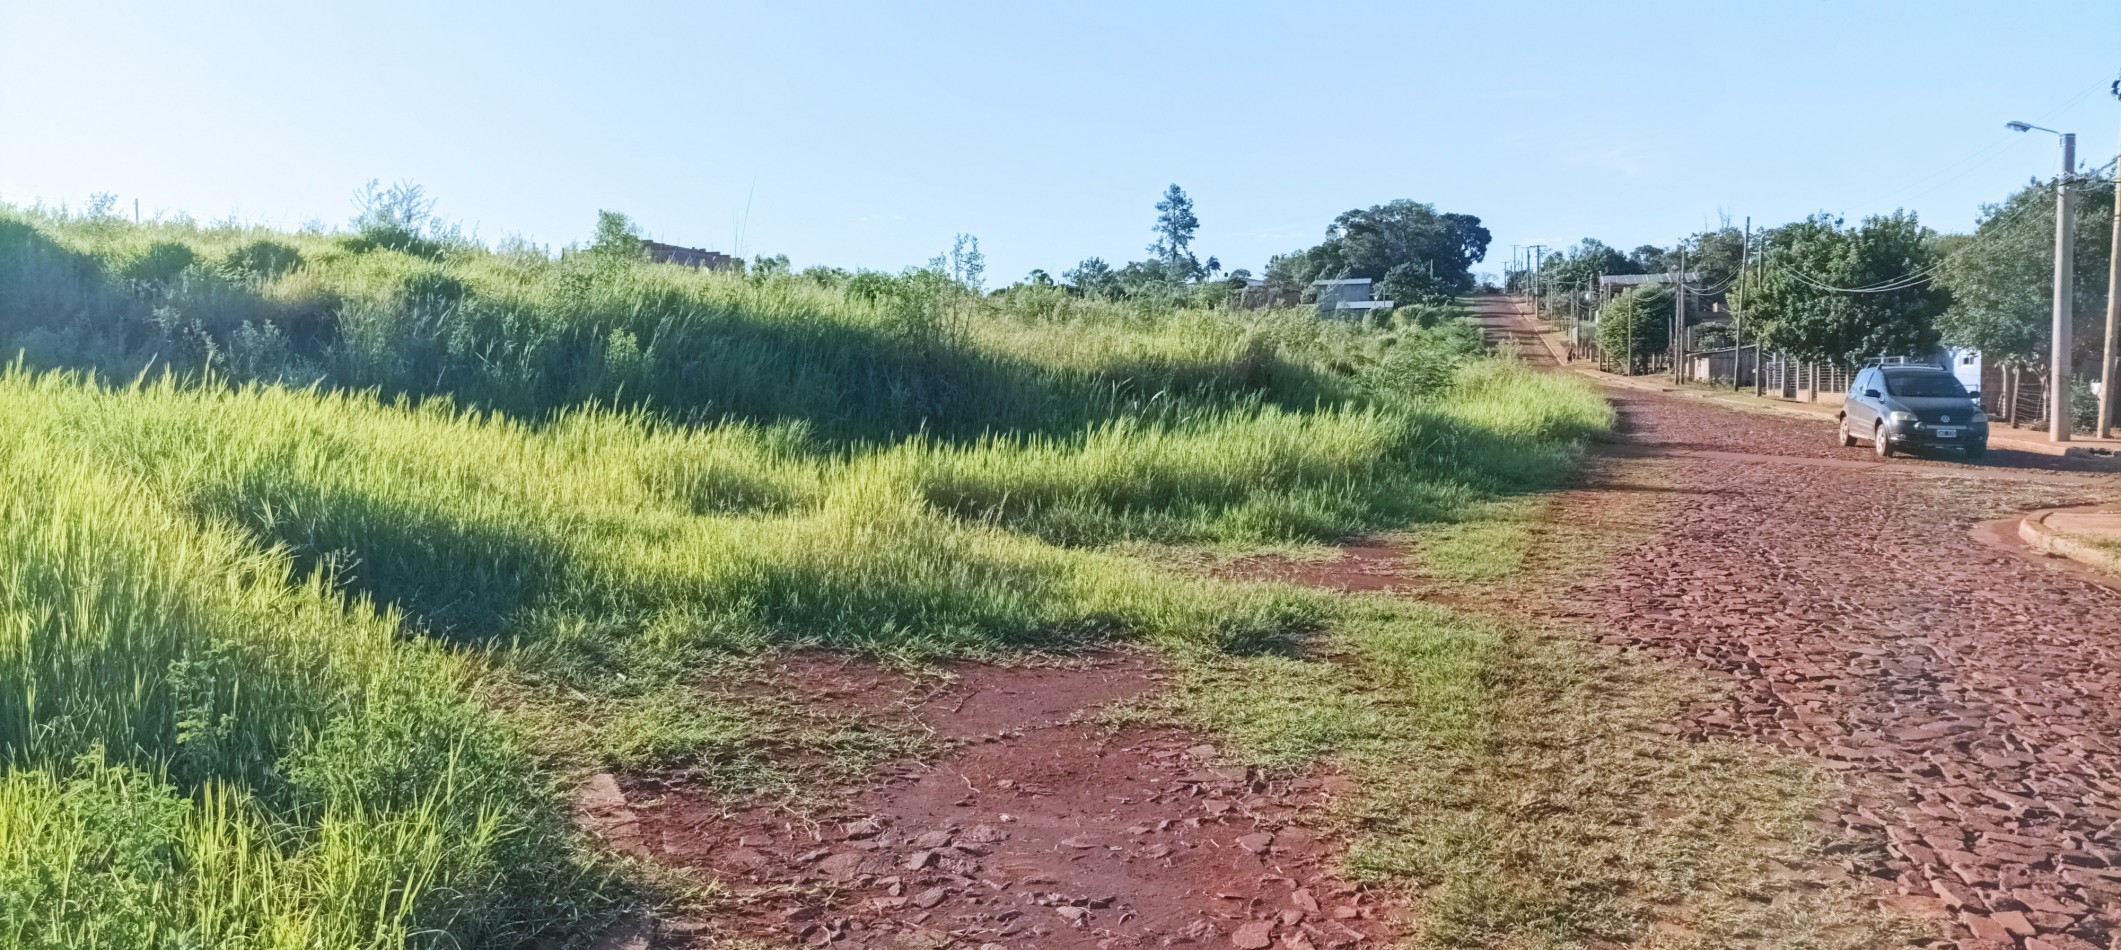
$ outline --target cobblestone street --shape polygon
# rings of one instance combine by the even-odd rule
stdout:
[[[1660,528],[1604,570],[1559,595],[1608,642],[1728,675],[1728,701],[1692,712],[1683,727],[1697,735],[1748,738],[1815,756],[1847,777],[1854,792],[1837,819],[1885,845],[1890,856],[1879,894],[1904,911],[1953,920],[1968,946],[2107,947],[2121,925],[2121,731],[2121,592],[1976,537],[1983,523],[2038,507],[2107,501],[2121,495],[2121,482],[2106,474],[1910,459],[1877,465],[1866,450],[1833,447],[1830,428],[1614,386],[1609,391],[1623,415],[1623,432],[1582,489],[1564,497],[1554,517],[1596,520],[1601,491],[1654,491]]]

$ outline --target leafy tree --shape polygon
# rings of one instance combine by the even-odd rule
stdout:
[[[1406,263],[1432,268],[1436,277],[1454,294],[1472,289],[1471,265],[1483,259],[1492,236],[1476,216],[1437,212],[1433,205],[1399,199],[1386,204],[1346,212],[1336,218],[1319,246],[1270,260],[1268,281],[1284,288],[1301,288],[1318,279],[1365,278],[1382,281],[1392,269]]]
[[[1442,305],[1451,303],[1456,297],[1447,283],[1431,275],[1428,266],[1409,262],[1393,267],[1378,285],[1378,298],[1394,301],[1396,306]]]
[[[373,178],[354,194],[357,212],[350,223],[356,235],[347,245],[357,251],[384,248],[430,258],[439,257],[443,251],[443,241],[459,239],[455,229],[442,227],[432,214],[437,200],[427,195],[422,185],[401,179],[386,188]]]
[[[1705,350],[1729,348],[1737,345],[1736,328],[1730,323],[1717,322],[1704,324],[1690,328],[1689,350]]]
[[[1698,281],[1701,286],[1724,286],[1735,278],[1746,257],[1746,234],[1739,228],[1730,226],[1726,220],[1720,227],[1692,235],[1680,242],[1678,250],[1684,254],[1668,255],[1663,262],[1675,269],[1683,259],[1686,271],[1700,275]]]
[[[1147,250],[1164,269],[1168,279],[1174,282],[1196,280],[1206,272],[1189,248],[1200,225],[1193,202],[1180,186],[1173,183],[1155,205],[1158,215],[1153,231],[1157,236]]]
[[[1850,366],[1876,355],[1928,353],[1936,347],[1939,338],[1933,324],[1950,296],[1930,281],[1897,282],[1923,271],[1934,259],[1929,233],[1911,211],[1867,218],[1856,228],[1844,228],[1842,219],[1819,214],[1768,233],[1763,265],[1733,300],[1763,345],[1809,360],[1827,360]]]
[[[589,249],[590,253],[613,258],[643,258],[646,252],[646,245],[638,227],[627,215],[616,211],[599,210],[595,235]]]
[[[842,287],[854,277],[853,273],[842,268],[820,265],[808,267],[799,272],[797,276],[823,287],[832,288]]]
[[[754,278],[764,280],[788,275],[793,272],[791,260],[784,254],[770,255],[755,255],[750,264],[749,273]]]
[[[355,232],[371,237],[394,236],[419,237],[432,223],[436,200],[426,194],[424,187],[408,180],[401,180],[384,188],[378,179],[370,179],[355,195],[356,214],[350,223]]]
[[[1600,349],[1611,359],[1618,360],[1626,374],[1646,373],[1650,354],[1664,352],[1669,346],[1673,307],[1672,292],[1666,284],[1642,284],[1624,292],[1605,305],[1598,315],[1597,333]]]
[[[1097,257],[1092,257],[1084,260],[1075,267],[1063,273],[1063,279],[1084,296],[1110,298],[1117,297],[1121,290],[1115,271],[1108,263]]]
[[[1173,273],[1164,261],[1131,261],[1113,274],[1114,279],[1122,294],[1137,296],[1155,293],[1169,284],[1176,284],[1184,282],[1173,277]]]
[[[1627,255],[1630,263],[1635,269],[1631,272],[1644,274],[1655,273],[1667,273],[1674,269],[1674,263],[1668,259],[1669,253],[1664,249],[1654,245],[1639,245]]]
[[[2004,365],[2046,365],[2051,343],[2055,213],[2052,185],[2034,182],[2009,197],[2003,204],[1988,207],[1973,236],[1939,252],[1938,278],[1951,293],[1951,304],[1936,321],[1945,343],[1980,349],[1986,358]],[[2074,338],[2077,357],[2097,360],[2103,329],[2114,184],[2109,181],[2086,182],[2079,194],[2075,239]]]
[[[1562,291],[1592,293],[1596,291],[1599,277],[1644,273],[1628,256],[1596,239],[1587,237],[1567,249],[1548,255],[1542,266],[1544,278],[1549,285]]]
[[[984,283],[985,259],[976,237],[968,234],[957,234],[950,252],[930,260],[929,269],[944,274],[961,286],[975,292],[982,291]]]

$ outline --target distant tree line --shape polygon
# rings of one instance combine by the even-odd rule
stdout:
[[[1561,310],[1573,293],[1582,307],[1594,302],[1600,276],[1671,273],[1685,263],[1693,293],[1726,292],[1741,341],[1799,359],[1851,366],[1880,355],[1926,355],[1941,346],[1977,348],[1992,365],[2026,369],[2045,379],[2050,345],[2055,203],[2053,182],[2033,180],[1998,204],[1988,206],[1972,234],[1939,234],[1906,210],[1850,221],[1825,213],[1747,234],[1728,224],[1690,236],[1667,249],[1648,244],[1626,253],[1590,237],[1544,258],[1537,277]],[[2075,239],[2073,363],[2096,366],[2102,342],[2115,185],[2111,180],[2079,181]],[[1668,346],[1672,305],[1667,287],[1646,284],[1604,303],[1598,343],[1622,363],[1641,370],[1641,356]],[[1522,291],[1532,276],[1521,270],[1510,275],[1510,289]],[[1710,318],[1689,305],[1690,326]]]

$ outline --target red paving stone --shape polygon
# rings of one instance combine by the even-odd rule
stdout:
[[[2106,947],[2121,923],[2121,663],[2121,594],[1971,537],[1976,524],[2020,510],[2121,498],[2121,484],[2110,475],[2056,474],[1921,458],[1871,466],[1821,466],[1804,460],[1867,458],[1863,450],[1832,447],[1830,427],[1616,387],[1609,392],[1625,419],[1619,444],[1582,490],[1557,505],[1557,517],[1596,517],[1598,491],[1655,490],[1664,526],[1599,575],[1560,595],[1609,642],[1728,675],[1729,699],[1689,715],[1691,734],[1760,741],[1817,756],[1846,777],[1854,789],[1841,820],[1883,841],[1891,857],[1879,890],[1896,907],[1955,920],[1967,946]]]
[[[764,802],[727,800],[681,780],[644,776],[595,783],[584,797],[590,825],[617,847],[698,872],[724,889],[710,920],[674,922],[647,944],[658,948],[713,947],[739,937],[775,946],[1101,950],[1178,945],[1313,948],[1374,946],[1395,927],[1388,907],[1336,875],[1337,843],[1309,827],[1317,810],[1347,790],[1335,775],[1269,775],[1222,762],[1213,747],[1176,729],[1132,727],[1110,730],[1078,718],[1150,689],[1161,674],[1148,659],[1117,653],[1066,668],[953,664],[948,682],[922,685],[870,662],[799,653],[782,663],[785,685],[815,703],[911,721],[934,732],[947,748],[928,762],[892,762],[861,787],[840,790],[818,807],[796,811]]]

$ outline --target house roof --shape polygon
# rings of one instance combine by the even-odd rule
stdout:
[[[1606,275],[1599,278],[1599,286],[1627,286],[1656,283],[1660,284],[1673,282],[1673,275],[1669,273],[1657,274],[1627,275]],[[1683,276],[1685,281],[1692,282],[1701,280],[1703,275],[1699,272],[1689,272]]]
[[[1335,285],[1370,284],[1374,281],[1368,278],[1347,278],[1345,279],[1330,279],[1316,280],[1312,282],[1312,286]]]

